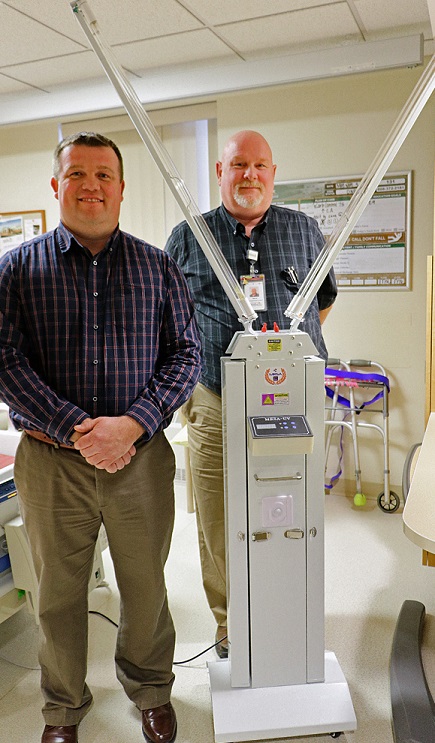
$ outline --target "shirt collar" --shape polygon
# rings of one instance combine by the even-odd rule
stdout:
[[[62,222],[60,222],[57,230],[58,238],[58,244],[61,252],[66,252],[70,250],[72,246],[77,246],[82,249],[86,249],[84,247],[65,226]],[[120,234],[119,225],[118,225],[110,237],[105,247],[100,253],[104,253],[108,250],[114,247],[116,241]]]
[[[226,219],[229,224],[234,235],[239,234],[245,234],[245,227],[239,222],[230,214],[222,203],[219,208],[220,209],[220,213],[223,219]],[[268,209],[264,216],[262,220],[254,229],[260,228],[261,232],[265,229],[269,217],[270,209]]]

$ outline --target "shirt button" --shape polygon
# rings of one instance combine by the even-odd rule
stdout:
[[[97,397],[93,397],[93,401],[96,402],[98,398]]]
[[[93,362],[94,365],[98,364],[98,360],[96,358]]]
[[[94,330],[97,330],[99,326],[97,325],[95,325],[93,326]]]
[[[99,265],[98,264],[98,263],[95,259],[93,262],[94,267],[95,266]]]
[[[95,297],[99,296],[98,295],[98,292],[94,292],[93,295]]]

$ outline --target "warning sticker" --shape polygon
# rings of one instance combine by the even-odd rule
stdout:
[[[268,352],[279,351],[283,350],[282,349],[282,339],[278,338],[272,338],[267,340],[267,348]]]
[[[273,394],[262,394],[262,403],[261,403],[263,406],[268,405],[274,405],[274,401],[275,395]]]
[[[274,396],[274,404],[277,405],[289,405],[289,393],[275,393]]]

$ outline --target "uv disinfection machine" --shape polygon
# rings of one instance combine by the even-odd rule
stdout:
[[[222,364],[223,380],[224,440],[226,476],[226,503],[230,659],[209,664],[216,741],[241,741],[355,730],[356,720],[347,684],[334,654],[324,652],[324,491],[323,484],[324,440],[323,402],[324,398],[324,365],[307,333],[285,331],[236,334]]]

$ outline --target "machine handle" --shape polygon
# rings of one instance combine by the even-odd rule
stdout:
[[[289,480],[302,480],[302,474],[298,472],[293,475],[288,475],[280,477],[260,477],[255,473],[254,476],[255,481],[260,482],[273,482]]]
[[[304,532],[303,530],[299,528],[294,528],[296,529],[287,530],[283,533],[285,538],[294,539],[302,539],[304,536]]]
[[[266,531],[262,532],[254,532],[252,535],[252,541],[266,541],[271,538],[271,533]]]

